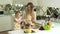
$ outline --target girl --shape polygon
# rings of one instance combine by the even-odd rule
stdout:
[[[15,21],[14,26],[14,30],[19,30],[21,28],[20,25],[20,24],[22,20],[21,21],[21,16],[19,15],[21,15],[19,11],[16,11],[15,14],[14,23]]]

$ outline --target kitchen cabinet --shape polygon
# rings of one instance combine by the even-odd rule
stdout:
[[[7,15],[1,15],[0,18],[0,32],[10,30],[14,29],[13,28],[13,22],[11,18],[11,16]]]

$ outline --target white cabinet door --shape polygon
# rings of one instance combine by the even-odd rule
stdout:
[[[1,31],[12,30],[13,28],[13,23],[11,19],[11,16],[0,16],[0,33]]]

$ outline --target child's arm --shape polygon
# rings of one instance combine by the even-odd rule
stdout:
[[[14,22],[16,22],[17,24],[18,20],[17,22],[14,18]]]
[[[22,20],[18,20],[14,19],[14,22],[19,23],[21,23]]]

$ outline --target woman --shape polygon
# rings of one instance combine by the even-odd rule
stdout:
[[[27,5],[27,9],[25,15],[26,22],[30,24],[34,23],[36,20],[36,14],[33,10],[33,5],[30,1]]]

